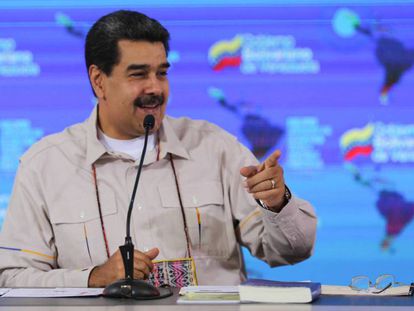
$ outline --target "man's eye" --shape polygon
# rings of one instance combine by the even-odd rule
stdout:
[[[145,76],[145,73],[141,72],[134,72],[136,73],[131,73],[131,75],[129,76],[136,77],[141,77]]]
[[[168,72],[166,71],[161,71],[163,72],[159,72],[158,75],[161,76],[167,76],[168,74]]]

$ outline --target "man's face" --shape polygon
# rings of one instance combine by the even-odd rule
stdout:
[[[167,76],[168,65],[165,49],[161,42],[156,42],[120,40],[118,43],[118,48],[120,56],[120,62],[113,67],[112,73],[108,76],[102,72],[99,73],[100,77],[99,83],[100,87],[99,92],[96,92],[99,99],[99,120],[100,126],[104,133],[112,138],[123,139],[131,139],[142,135],[146,132],[143,126],[143,121],[146,115],[152,114],[155,119],[154,131],[158,130],[165,114],[166,105],[169,94],[169,84]],[[91,79],[93,79],[93,75],[90,70]]]

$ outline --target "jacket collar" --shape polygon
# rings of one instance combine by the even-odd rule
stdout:
[[[189,154],[183,143],[179,138],[171,123],[171,117],[165,116],[163,120],[158,134],[159,136],[160,159],[165,158],[168,153],[172,154],[185,159],[190,159]],[[104,146],[98,139],[97,127],[98,125],[98,105],[96,105],[89,118],[85,121],[86,133],[86,160],[88,165],[92,165],[94,163],[107,152],[106,148]],[[157,147],[152,151],[147,153],[144,161],[144,165],[157,161]],[[139,159],[135,162],[139,163]]]
[[[169,116],[165,116],[162,123],[159,133],[160,145],[160,158],[165,158],[168,153],[187,159],[190,159],[190,156],[184,144],[179,138],[174,128],[171,123],[171,119]]]
[[[98,125],[98,105],[96,105],[93,110],[89,118],[85,122],[84,124],[86,128],[86,160],[88,165],[91,165],[97,161],[101,156],[107,152],[106,148],[104,146],[98,139],[97,127]]]

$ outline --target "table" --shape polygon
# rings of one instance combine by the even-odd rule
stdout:
[[[155,300],[139,301],[123,299],[110,299],[102,297],[62,298],[0,298],[0,311],[19,311],[23,310],[38,311],[42,310],[78,311],[87,309],[87,311],[109,310],[120,311],[148,310],[159,311],[202,311],[206,310],[243,311],[266,311],[270,310],[303,311],[310,311],[351,310],[355,311],[378,310],[414,310],[414,296],[397,297],[349,296],[331,296],[323,295],[318,300],[311,304],[249,304],[227,305],[192,305],[176,304],[176,300],[178,296],[178,289],[174,289],[174,295],[165,299]]]

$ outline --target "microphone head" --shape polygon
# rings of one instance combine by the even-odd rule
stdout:
[[[145,116],[143,123],[144,128],[147,129],[151,130],[154,126],[155,122],[155,119],[153,115],[149,114]]]

